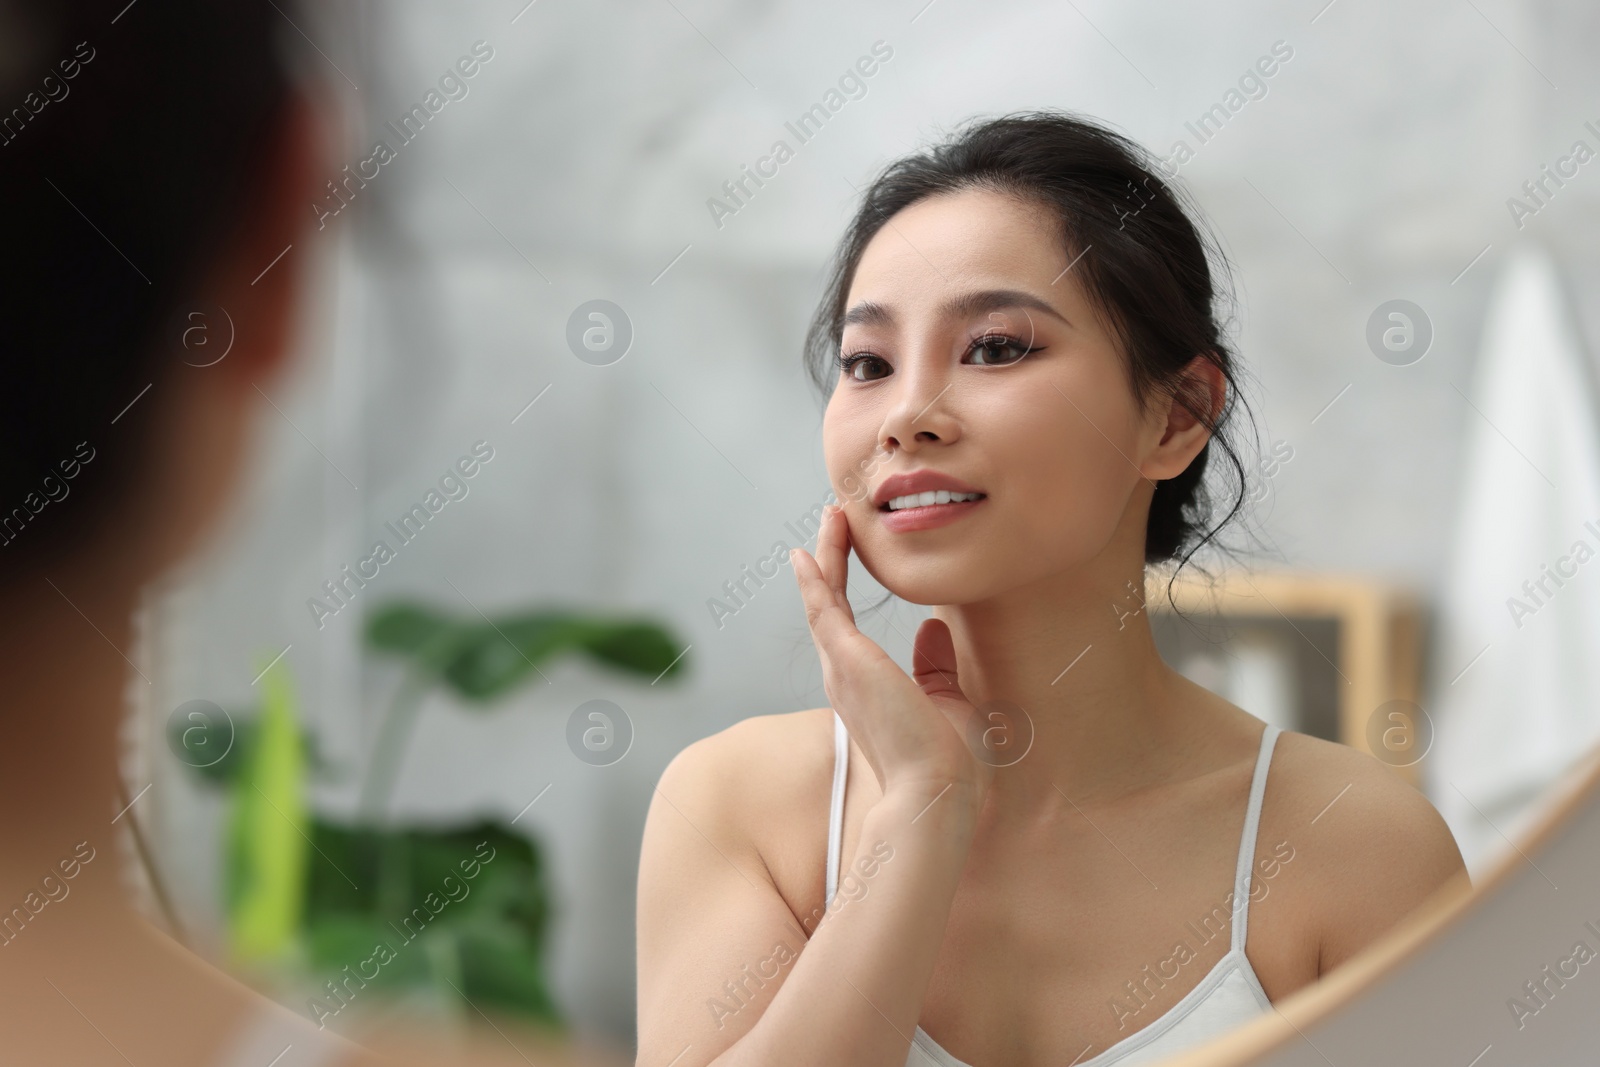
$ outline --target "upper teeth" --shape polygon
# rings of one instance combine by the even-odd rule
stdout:
[[[983,495],[979,493],[963,493],[939,490],[894,497],[888,503],[888,509],[892,511],[906,508],[975,500]]]

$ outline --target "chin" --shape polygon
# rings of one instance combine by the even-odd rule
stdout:
[[[987,560],[973,564],[962,558],[966,552],[918,552],[901,549],[878,549],[857,545],[856,552],[863,566],[879,584],[899,599],[915,604],[929,606],[962,604],[981,600],[1001,590],[1000,576],[990,572]]]

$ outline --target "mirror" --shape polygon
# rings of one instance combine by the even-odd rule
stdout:
[[[1170,1063],[1177,1067],[1233,1067],[1392,1060],[1396,1062],[1562,1062],[1579,1060],[1591,1037],[1595,995],[1581,980],[1584,963],[1593,959],[1597,942],[1592,903],[1600,883],[1596,844],[1600,836],[1600,763],[1592,752],[1553,786],[1551,803],[1513,851],[1503,856],[1470,895],[1438,900],[1408,917],[1397,929],[1329,979],[1276,1006],[1279,1011]]]
[[[1582,936],[1579,915],[1547,906],[1532,858],[1561,886],[1585,886],[1588,810],[1557,788],[1600,739],[1596,555],[1600,550],[1600,420],[1589,332],[1596,121],[1583,112],[1589,33],[1509,7],[1222,7],[916,3],[892,11],[833,5],[603,7],[488,1],[459,5],[351,5],[291,11],[282,27],[329,117],[327,185],[306,208],[311,269],[298,373],[266,388],[257,460],[222,533],[191,566],[148,594],[133,663],[150,681],[133,698],[126,829],[146,858],[148,910],[193,949],[221,959],[238,943],[226,857],[254,841],[238,801],[271,780],[295,784],[312,853],[294,941],[304,969],[266,984],[294,1010],[338,1028],[345,1003],[318,992],[387,919],[379,881],[408,901],[442,887],[445,868],[486,842],[482,903],[430,912],[458,954],[412,954],[394,974],[395,1011],[459,1020],[448,977],[502,1011],[632,1049],[639,1045],[635,925],[641,837],[664,770],[680,751],[741,721],[829,704],[786,548],[813,545],[823,507],[839,489],[825,459],[822,399],[805,378],[801,347],[839,241],[874,176],[969,118],[1062,107],[1120,130],[1150,151],[1220,241],[1239,303],[1223,310],[1260,441],[1247,455],[1237,559],[1201,557],[1175,592],[1185,620],[1147,596],[1161,656],[1186,676],[1269,723],[1365,751],[1442,813],[1479,891],[1451,911],[1393,917],[1393,934],[1234,1036],[1222,1055],[1291,1063],[1280,1018],[1332,1053],[1384,1032],[1400,1051],[1448,1038],[1523,1053],[1572,1031],[1576,994],[1515,1031],[1459,1027],[1451,1011],[1493,1013]],[[851,596],[862,631],[904,667],[928,607],[895,597],[855,560]],[[228,321],[208,309],[175,335],[199,367]],[[1497,983],[1468,984],[1467,950],[1495,953]],[[1419,1001],[1418,987],[1460,991],[1449,1009]]]

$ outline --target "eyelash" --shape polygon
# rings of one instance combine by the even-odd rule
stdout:
[[[1015,359],[1003,364],[986,364],[990,366],[1008,366],[1019,362],[1028,355],[1039,350],[1044,346],[1029,346],[1015,337],[1002,333],[987,333],[974,339],[967,348],[965,356],[980,348],[1000,346],[1021,349],[1021,354]],[[842,353],[835,356],[834,362],[844,376],[850,377],[852,368],[862,361],[871,359],[886,363],[882,358],[867,349],[846,356]]]

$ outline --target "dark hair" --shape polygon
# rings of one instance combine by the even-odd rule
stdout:
[[[0,203],[7,205],[0,226],[0,325],[6,371],[0,394],[0,577],[10,578],[81,540],[130,482],[154,422],[151,398],[133,403],[148,386],[156,392],[177,358],[163,335],[180,303],[192,298],[214,256],[234,235],[265,167],[256,166],[289,94],[287,59],[277,47],[285,18],[268,0],[71,0],[0,0]]]
[[[1042,110],[968,122],[942,143],[890,164],[871,182],[835,256],[824,295],[804,342],[807,371],[825,398],[831,394],[849,288],[866,245],[894,214],[925,198],[977,188],[994,190],[1043,207],[1054,217],[1073,275],[1123,348],[1131,388],[1142,409],[1156,391],[1175,397],[1208,426],[1211,438],[1181,475],[1156,483],[1147,526],[1145,562],[1179,561],[1173,575],[1243,507],[1246,468],[1227,432],[1239,397],[1236,361],[1218,319],[1218,305],[1233,298],[1214,286],[1210,257],[1224,274],[1228,266],[1215,242],[1198,229],[1149,154],[1130,139],[1088,119],[1065,112]],[[1178,373],[1195,355],[1204,355],[1221,370],[1228,386],[1224,407],[1213,420],[1202,397],[1187,396]],[[1206,485],[1205,476],[1213,446],[1222,452],[1229,488],[1221,495]],[[1218,496],[1234,498],[1218,520]]]

